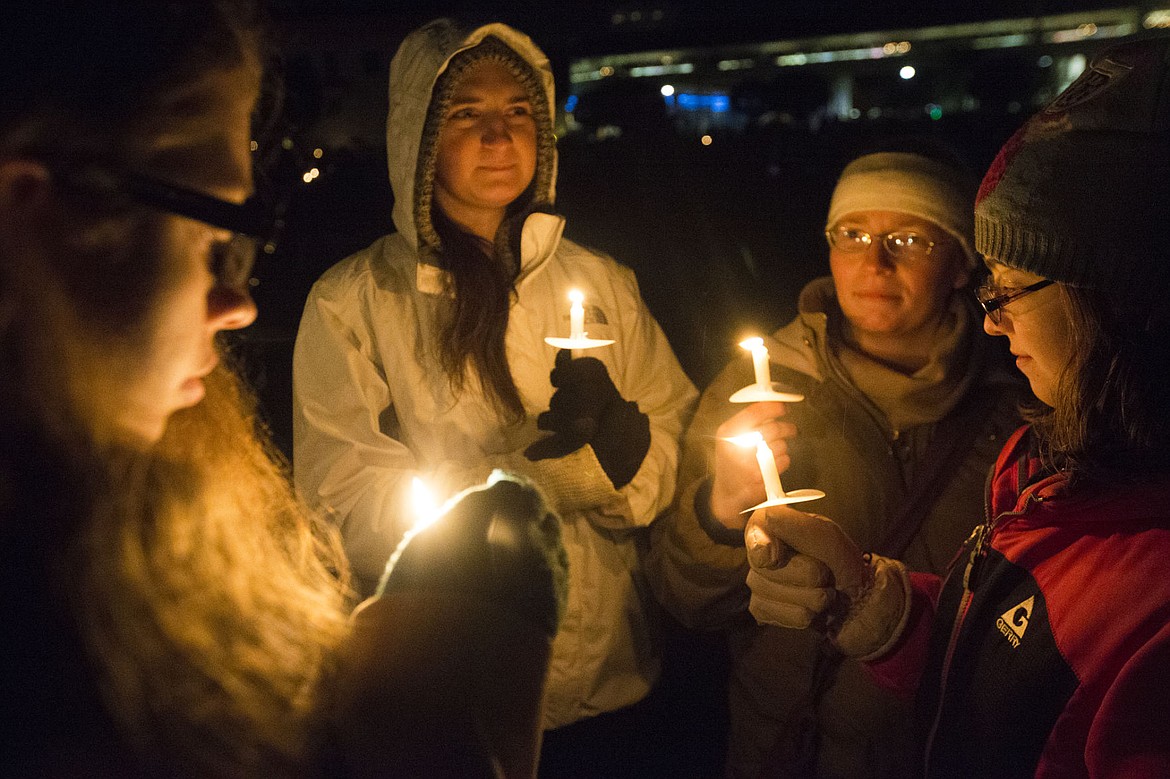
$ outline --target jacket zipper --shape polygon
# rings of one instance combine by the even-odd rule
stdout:
[[[929,776],[930,759],[934,742],[941,719],[949,673],[959,634],[970,606],[992,536],[1004,520],[1020,516],[1025,513],[1030,502],[1042,500],[1027,494],[1019,511],[1003,513],[991,519],[990,488],[985,494],[985,515],[989,519],[974,529],[968,540],[972,547],[963,575],[963,593],[957,608],[942,665],[940,676],[938,701],[925,746],[923,767],[925,776]]]

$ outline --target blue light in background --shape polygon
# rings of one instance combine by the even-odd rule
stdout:
[[[722,113],[730,111],[730,100],[728,96],[723,94],[700,94],[678,93],[673,96],[677,105],[684,110],[693,111],[705,110],[715,113]]]
[[[575,94],[573,94],[568,96],[565,103],[564,110],[568,113],[572,113],[575,109],[578,102],[578,96]]]

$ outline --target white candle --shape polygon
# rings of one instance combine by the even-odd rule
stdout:
[[[570,310],[570,338],[575,340],[585,338],[584,322],[583,293],[573,288],[569,293],[569,297],[572,303]]]
[[[764,482],[767,499],[771,501],[785,496],[775,459],[770,447],[757,430],[727,439],[740,446],[749,447],[754,446],[756,450],[756,459]]]
[[[764,481],[766,493],[768,500],[774,500],[784,496],[784,492],[773,453],[768,444],[761,437],[756,447],[756,457]]]
[[[773,388],[770,374],[769,353],[761,337],[753,337],[740,342],[740,346],[751,351],[756,384],[763,390],[771,391]]]

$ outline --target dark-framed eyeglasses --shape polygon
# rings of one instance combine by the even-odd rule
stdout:
[[[975,292],[976,297],[983,309],[994,324],[999,325],[1002,321],[1002,309],[1009,303],[1027,295],[1045,288],[1055,282],[1050,279],[1043,279],[1032,284],[1019,288],[998,287],[991,285],[984,285],[977,288]]]
[[[266,254],[274,253],[280,224],[279,211],[265,198],[254,196],[242,203],[235,203],[149,175],[135,172],[117,173],[96,165],[78,169],[54,170],[54,176],[69,186],[115,199],[120,195],[144,206],[194,220],[231,233],[231,237],[212,245],[211,269],[219,284],[232,289],[246,289],[249,285],[258,250],[261,246]]]
[[[252,270],[260,247],[269,255],[275,251],[277,222],[273,209],[257,195],[240,204],[224,200],[208,194],[176,185],[144,174],[132,173],[124,177],[125,188],[132,198],[141,204],[232,232],[231,237],[212,246],[211,269],[219,284],[232,289],[246,289],[251,281]]]
[[[879,240],[887,253],[896,259],[919,259],[928,256],[937,243],[921,233],[910,230],[900,230],[877,235],[856,227],[838,226],[826,230],[825,235],[830,246],[842,252],[852,253],[864,251],[874,244],[874,240]]]

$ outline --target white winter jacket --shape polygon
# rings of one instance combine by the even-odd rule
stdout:
[[[387,138],[397,231],[332,267],[311,289],[300,325],[294,356],[294,473],[301,491],[337,519],[354,572],[368,589],[376,583],[392,550],[413,521],[406,508],[412,476],[422,476],[446,495],[483,480],[494,467],[529,475],[560,510],[570,575],[569,607],[554,645],[545,704],[546,729],[638,702],[649,690],[659,669],[652,642],[651,599],[642,579],[639,556],[646,526],[672,502],[679,438],[697,395],[642,300],[633,273],[616,262],[562,238],[563,219],[543,213],[530,216],[522,228],[521,265],[506,335],[507,358],[527,415],[519,424],[503,425],[472,375],[461,395],[454,395],[430,345],[437,336],[435,310],[443,293],[443,270],[419,261],[411,197],[422,126],[433,81],[452,54],[492,33],[510,45],[542,73],[552,103],[552,80],[547,60],[526,37],[503,25],[488,25],[446,51],[433,50],[435,37],[416,39],[417,52],[404,45],[391,68],[391,102]],[[523,456],[524,448],[544,435],[534,424],[553,392],[549,379],[556,351],[543,337],[568,334],[569,288],[585,293],[587,335],[617,342],[589,353],[604,362],[619,392],[650,417],[651,448],[631,484],[615,491],[588,445],[563,458],[533,462]]]

